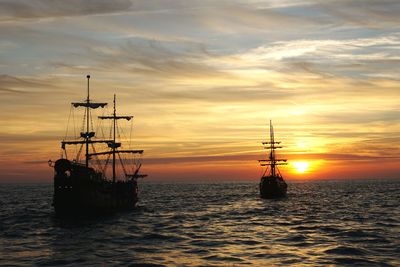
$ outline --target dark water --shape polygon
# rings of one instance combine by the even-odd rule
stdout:
[[[141,184],[141,206],[135,211],[94,219],[61,220],[54,217],[51,203],[52,185],[0,185],[0,265],[28,265],[53,266],[57,265],[82,266],[94,265],[155,266],[235,266],[239,265],[270,266],[400,266],[400,181],[364,181],[360,182],[321,182],[289,184],[289,197],[282,200],[261,200],[258,196],[257,183],[175,184]]]

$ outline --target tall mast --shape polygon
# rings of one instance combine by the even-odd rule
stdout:
[[[113,140],[108,143],[108,147],[112,149],[110,151],[96,152],[89,155],[112,155],[112,178],[113,182],[116,182],[116,154],[122,154],[120,153],[128,154],[126,153],[133,154],[142,154],[144,150],[123,150],[117,149],[121,147],[121,143],[116,142],[117,126],[117,120],[121,119],[129,121],[134,117],[132,116],[118,116],[116,110],[116,96],[114,93],[114,99],[113,101],[114,105],[112,114],[108,116],[99,116],[99,119],[108,119],[113,120],[112,126],[113,134]],[[130,178],[144,177],[144,175],[139,175],[138,172],[141,166],[139,166],[134,174],[127,174],[125,169],[123,166],[123,162],[121,161],[122,170],[125,174],[126,178],[132,177]]]
[[[113,108],[113,143],[115,144],[116,142],[116,96],[114,93]],[[116,177],[116,172],[115,167],[116,163],[115,158],[115,154],[116,146],[114,145],[112,148],[113,163],[112,167],[113,175],[113,183],[115,183]]]
[[[275,147],[274,134],[273,129],[272,122],[270,119],[270,140],[271,144],[270,148],[270,152],[271,170],[271,175],[274,176],[275,176]]]
[[[84,140],[65,141],[64,139],[61,143],[61,149],[65,150],[66,145],[85,145],[86,154],[85,155],[85,166],[89,168],[89,159],[93,155],[89,153],[89,144],[100,143],[108,143],[113,140],[92,140],[91,138],[95,136],[95,132],[90,132],[90,109],[104,108],[108,104],[103,102],[91,102],[90,97],[90,87],[89,85],[90,75],[87,75],[87,97],[85,101],[79,102],[73,102],[71,103],[74,108],[83,107],[85,108],[84,113],[84,120],[83,122],[84,126],[83,132],[80,133],[80,137]],[[85,125],[85,119],[86,121],[86,128]]]
[[[87,95],[86,104],[87,102],[86,109],[86,136],[85,141],[86,147],[85,164],[87,168],[89,164],[89,137],[90,139],[89,132],[89,114],[90,110],[89,109],[90,107],[89,102],[90,104],[89,91],[89,85],[90,75],[87,75]]]
[[[275,150],[283,147],[278,144],[282,143],[279,141],[275,141],[273,127],[271,119],[270,121],[270,141],[264,142],[261,144],[266,145],[265,149],[269,149],[269,158],[267,159],[263,159],[259,160],[261,166],[270,166],[270,176],[277,176],[277,165],[286,165],[286,159],[276,159],[275,154]],[[279,172],[278,170],[278,174],[279,176]]]

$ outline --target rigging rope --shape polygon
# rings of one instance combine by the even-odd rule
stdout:
[[[128,149],[131,149],[132,145],[131,147],[132,142],[132,138],[133,126],[133,120],[131,120],[130,123],[130,131],[129,138]]]
[[[63,141],[65,141],[68,135],[69,126],[71,115],[73,108],[73,106],[71,105],[69,114],[67,122],[66,130],[65,135]]]
[[[125,134],[124,128],[119,126],[117,122],[117,124],[118,136],[120,141],[127,140],[127,136],[128,138],[127,134]]]
[[[86,116],[86,112],[84,112],[82,124],[81,128],[81,132],[85,132],[85,126]]]
[[[69,128],[70,121],[72,110],[73,110],[72,105],[71,105],[68,117],[67,124],[66,128],[65,135],[62,141],[65,141],[67,139]],[[62,159],[65,151],[65,158],[68,159],[67,153],[66,149],[62,147],[61,150],[61,157]]]
[[[102,119],[98,119],[97,122],[96,129],[96,133],[98,130],[101,131],[101,135],[100,137],[104,139],[105,137],[103,124],[103,120]],[[102,110],[102,114],[100,115],[104,116],[105,112],[105,111],[104,107]]]
[[[63,158],[65,152],[65,158],[68,159],[67,152],[66,150],[62,149],[61,150],[61,158]]]
[[[122,169],[125,175],[126,178],[127,174],[127,173],[124,165],[121,157],[119,153],[117,153],[120,160]]]
[[[122,140],[120,130],[120,128],[118,124],[118,121],[116,121],[116,130],[118,138],[118,140]]]
[[[106,172],[108,165],[111,155],[110,153],[107,157],[107,158],[105,162],[104,167],[102,171],[104,175],[105,176],[106,176]]]
[[[112,129],[113,131],[112,123],[113,123],[110,119],[110,126],[112,127],[109,127],[109,139],[112,139]]]
[[[79,149],[75,160],[78,162],[80,161],[80,155],[82,151],[83,147],[83,144],[81,144]]]
[[[101,162],[98,156],[96,155],[94,155],[97,166],[97,169],[101,170]],[[93,143],[91,143],[91,146],[94,153],[96,153],[96,151],[95,147]]]
[[[77,126],[77,125],[75,121],[75,110],[72,105],[71,103],[72,112],[73,128],[74,132],[73,133],[73,137],[76,138],[77,134],[76,135],[77,129],[76,130]],[[78,153],[78,149],[77,146],[74,146],[74,154],[76,155]]]
[[[92,131],[94,131],[93,120],[92,116],[92,112],[89,108],[89,114],[90,124]],[[89,128],[88,131],[90,131]]]

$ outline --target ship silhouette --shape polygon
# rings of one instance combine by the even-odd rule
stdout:
[[[118,121],[123,120],[128,121],[132,120],[133,116],[118,116],[116,110],[116,98],[114,94],[113,109],[112,115],[106,116],[99,116],[98,120],[111,120],[110,138],[97,139],[96,134],[93,130],[92,110],[105,107],[108,103],[100,103],[94,102],[90,99],[89,86],[90,75],[87,75],[87,97],[85,101],[72,103],[71,109],[84,108],[83,126],[78,139],[72,140],[64,139],[61,143],[62,155],[60,159],[48,162],[54,169],[54,186],[53,205],[57,215],[107,213],[134,208],[138,201],[138,179],[147,176],[139,173],[142,164],[136,155],[143,155],[143,150],[122,149],[122,143],[117,141]],[[75,146],[77,152],[70,159],[67,151],[68,146]],[[104,151],[98,151],[98,146],[102,146]],[[107,169],[111,164],[111,175]],[[82,158],[82,151],[86,152]]]
[[[273,128],[272,121],[270,121],[270,141],[264,142],[261,144],[266,145],[264,149],[269,149],[269,155],[267,159],[263,159],[259,160],[261,166],[266,167],[264,172],[261,178],[259,185],[260,194],[261,198],[278,198],[285,197],[287,192],[287,185],[282,176],[277,166],[278,165],[286,165],[286,159],[277,159],[275,156],[275,150],[283,147],[279,145],[282,142],[275,141]]]

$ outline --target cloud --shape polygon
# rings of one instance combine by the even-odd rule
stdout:
[[[43,87],[48,85],[37,79],[25,79],[13,76],[2,74],[4,75],[0,75],[0,92],[5,93],[13,93],[22,94],[31,93],[32,91],[28,89],[34,88],[38,88]]]
[[[372,110],[369,108],[362,109],[358,108],[356,110],[344,112],[338,112],[338,111],[322,115],[315,115],[314,118],[316,122],[325,123],[355,124],[376,123],[378,122],[395,123],[397,122],[400,123],[400,110],[397,108],[391,108],[389,107],[385,110]]]
[[[330,1],[308,0],[294,1],[196,1],[161,0],[149,1],[17,1],[0,2],[0,75],[0,103],[4,109],[0,117],[2,129],[0,138],[9,153],[22,160],[58,151],[58,136],[62,138],[68,116],[69,102],[81,99],[86,91],[85,75],[90,73],[93,99],[108,101],[114,92],[118,94],[119,112],[135,115],[135,142],[144,150],[149,164],[184,162],[188,167],[191,162],[209,163],[250,161],[261,149],[258,143],[267,132],[267,119],[274,119],[277,134],[287,145],[287,154],[292,157],[298,152],[313,152],[316,157],[348,160],[344,155],[351,154],[354,159],[393,157],[398,151],[389,147],[398,142],[399,126],[399,89],[400,36],[396,27],[398,4],[393,1]],[[300,148],[295,145],[303,140],[309,148]]]
[[[0,20],[4,21],[18,19],[46,18],[51,17],[61,17],[76,16],[97,14],[112,13],[129,9],[132,4],[130,0],[117,0],[113,1],[101,0],[72,0],[68,1],[58,0],[5,0],[0,2]]]
[[[400,36],[397,34],[388,34],[372,38],[340,39],[329,39],[313,40],[305,39],[273,42],[267,45],[261,46],[239,55],[240,58],[258,65],[272,61],[279,62],[298,60],[302,60],[308,62],[329,62],[329,65],[346,62],[350,65],[356,62],[360,62],[364,63],[378,60],[387,61],[398,61],[400,58],[398,52],[400,48]]]
[[[339,161],[376,161],[395,160],[399,160],[400,158],[399,156],[394,155],[380,155],[382,156],[376,155],[377,156],[371,155],[366,155],[351,153],[306,153],[302,154],[284,155],[291,159],[296,160],[316,160]]]
[[[324,1],[318,0],[313,2],[324,12],[332,16],[337,24],[344,23],[373,28],[397,27],[400,22],[400,18],[398,15],[400,11],[400,2],[396,0],[384,0],[380,1],[368,0],[342,0]]]
[[[206,163],[211,164],[221,162],[239,162],[248,164],[253,161],[255,166],[257,166],[258,159],[262,159],[265,158],[264,154],[259,153],[257,154],[224,155],[204,156],[167,157],[160,158],[154,157],[146,157],[144,160],[144,164],[168,164],[191,163]],[[280,153],[280,158],[288,158],[290,163],[290,160],[296,160],[300,159],[307,160],[330,160],[341,161],[345,160],[352,161],[368,161],[385,160],[389,159],[396,160],[400,159],[400,156],[396,155],[365,155],[353,153],[306,153],[296,154],[284,153]]]
[[[54,131],[51,132],[47,131],[46,132],[40,131],[36,131],[34,136],[32,133],[16,133],[12,134],[6,133],[0,133],[0,142],[3,144],[20,144],[26,142],[32,142],[53,141],[59,141],[58,137],[57,136],[58,132]]]

